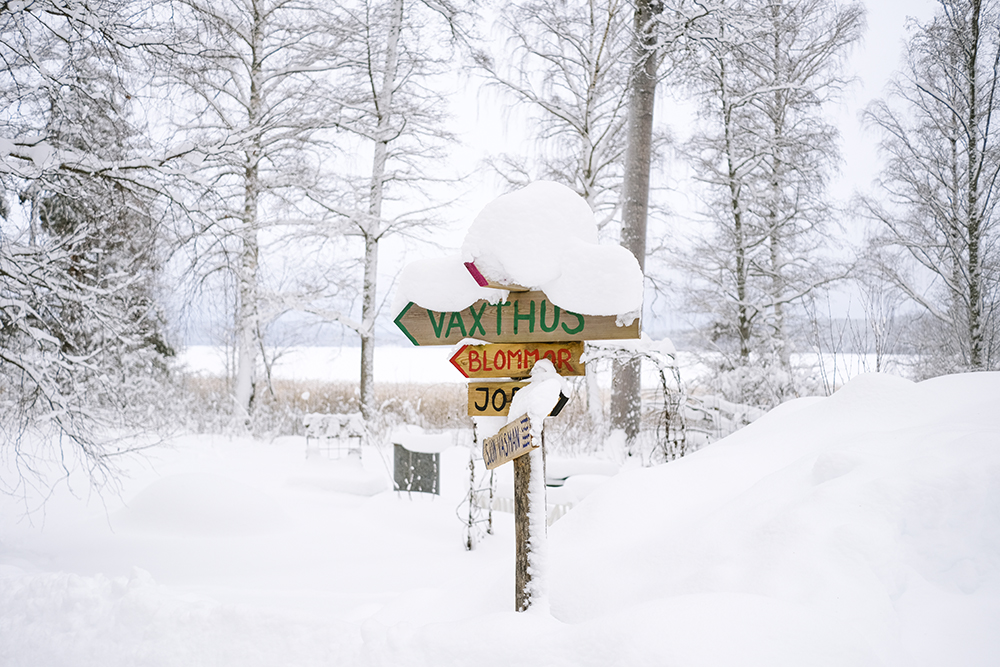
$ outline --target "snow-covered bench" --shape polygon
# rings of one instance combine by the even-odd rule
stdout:
[[[341,458],[346,455],[360,457],[362,443],[366,432],[365,423],[360,413],[332,414],[311,413],[303,416],[303,424],[306,440],[306,458],[314,453],[331,458]]]

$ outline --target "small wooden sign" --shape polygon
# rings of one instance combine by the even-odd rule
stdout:
[[[565,376],[585,376],[585,364],[580,361],[584,348],[583,342],[566,342],[568,343],[463,345],[449,360],[466,378],[518,378],[528,376],[535,363],[541,359],[550,359],[558,374]]]
[[[538,446],[534,443],[530,433],[531,429],[530,419],[526,414],[518,419],[506,425],[496,435],[483,439],[483,456],[487,469],[493,469],[530,451]]]
[[[627,326],[618,326],[616,316],[599,316],[585,315],[562,309],[551,303],[542,291],[510,292],[507,300],[496,304],[481,300],[461,311],[433,311],[409,302],[393,321],[414,345],[449,345],[457,343],[466,338],[474,338],[491,343],[550,343],[554,342],[617,339],[636,339],[640,337],[640,327],[638,319]]]
[[[468,384],[468,416],[505,416],[509,414],[510,404],[517,391],[528,384],[527,382],[510,382],[472,382]]]
[[[469,391],[468,416],[507,416],[514,396],[519,389],[527,385],[527,382],[483,382],[483,383],[469,383]],[[548,416],[557,417],[568,401],[568,397],[560,393],[559,399]]]

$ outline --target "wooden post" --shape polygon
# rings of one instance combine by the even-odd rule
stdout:
[[[515,567],[515,608],[518,612],[527,610],[531,603],[530,594],[531,575],[529,571],[530,509],[529,504],[530,498],[531,458],[530,453],[514,459],[514,509],[516,550]]]
[[[532,551],[540,545],[531,545],[531,536],[534,527],[531,521],[540,519],[544,524],[546,512],[544,495],[540,501],[543,505],[540,510],[531,506],[531,492],[532,459],[542,466],[541,475],[544,481],[545,458],[544,460],[544,434],[542,440],[541,455],[536,457],[530,452],[513,460],[514,470],[514,503],[516,548],[515,571],[515,609],[519,612],[525,611],[531,606],[532,578],[530,567],[537,554]],[[543,531],[547,528],[543,525],[538,528]]]

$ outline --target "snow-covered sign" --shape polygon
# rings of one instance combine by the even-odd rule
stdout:
[[[494,200],[479,213],[468,231],[460,255],[412,262],[403,269],[393,308],[396,324],[415,345],[449,345],[473,337],[491,343],[532,343],[639,338],[644,276],[635,258],[622,246],[598,244],[596,219],[586,201],[569,188],[557,183],[540,181]],[[475,267],[479,283],[466,267]]]
[[[460,256],[413,263],[404,268],[394,304],[395,323],[415,345],[450,345],[470,338],[493,345],[464,345],[450,360],[466,377],[522,377],[530,360],[531,383],[470,383],[468,408],[470,416],[510,415],[507,426],[483,441],[483,458],[489,470],[514,460],[516,558],[515,563],[515,608],[521,612],[530,606],[532,572],[540,568],[535,550],[543,551],[545,502],[544,466],[539,452],[531,453],[533,436],[540,444],[544,417],[556,415],[566,402],[564,372],[579,365],[566,344],[590,340],[639,339],[644,277],[638,262],[629,250],[617,245],[598,245],[596,219],[587,202],[565,185],[542,181],[496,199],[479,212],[466,237]],[[539,358],[537,343],[554,343],[562,346]]]
[[[409,302],[395,318],[395,323],[415,345],[449,345],[457,343],[466,338],[474,338],[493,343],[533,343],[640,338],[639,323],[635,318],[627,325],[620,325],[616,315],[586,315],[563,309],[553,303],[544,292],[534,291],[509,293],[508,299],[494,304],[483,299],[462,310],[438,311],[420,307],[416,302]]]
[[[468,416],[507,416],[514,396],[522,387],[527,386],[527,382],[518,382],[472,382],[468,384]]]
[[[467,378],[475,378],[526,377],[539,359],[550,359],[559,374],[565,376],[585,376],[585,365],[580,359],[583,353],[583,342],[568,342],[551,344],[510,344],[464,345],[450,358],[451,363]]]
[[[483,439],[483,458],[488,469],[493,469],[526,453],[537,447],[532,438],[530,418],[526,415],[506,425],[496,435]]]
[[[482,417],[509,416],[514,397],[518,391],[528,385],[528,382],[513,381],[511,382],[472,382],[468,384],[468,415]],[[564,394],[559,394],[558,401],[547,416],[556,417],[568,401],[568,397]]]

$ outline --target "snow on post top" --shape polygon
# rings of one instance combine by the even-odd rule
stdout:
[[[555,182],[537,181],[520,190],[499,197],[485,207],[475,219],[462,245],[462,260],[473,263],[481,273],[496,283],[522,286],[543,291],[553,303],[567,310],[588,315],[618,315],[624,320],[637,317],[642,306],[643,274],[636,260],[629,251],[618,245],[598,245],[596,218],[587,202],[568,187]]]

